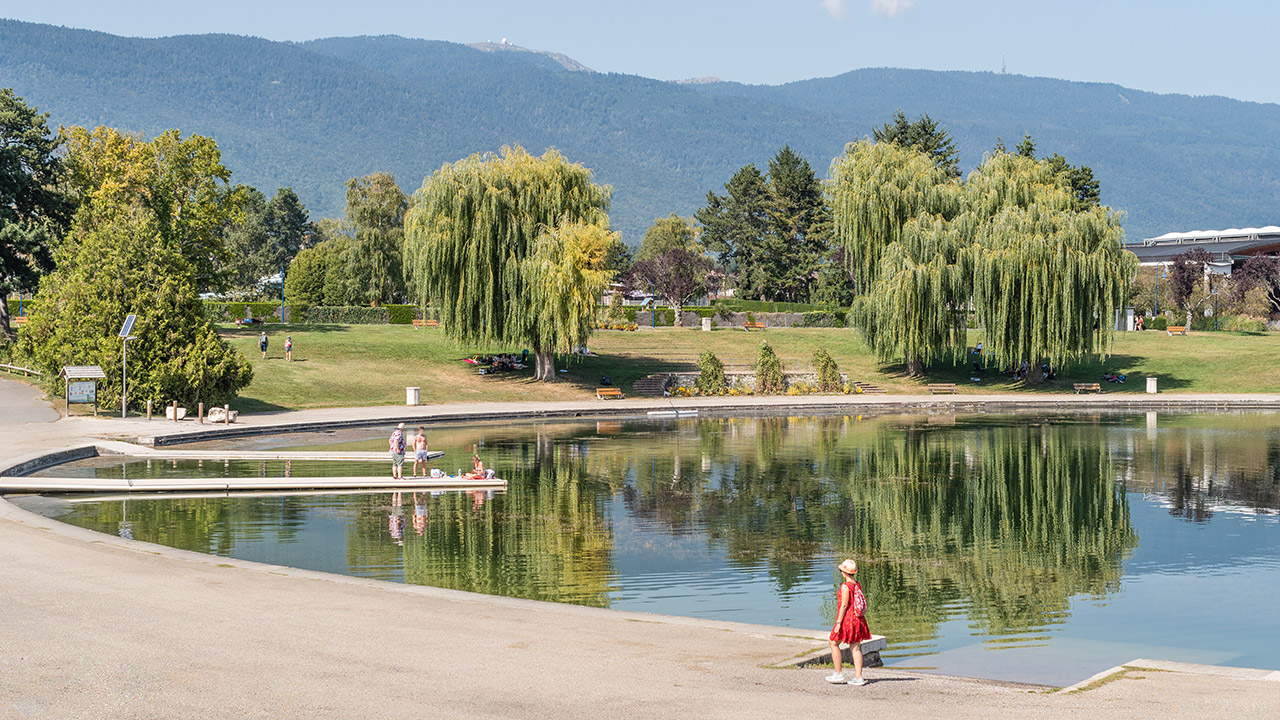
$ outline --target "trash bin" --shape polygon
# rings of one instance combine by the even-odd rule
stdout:
[[[705,317],[701,319],[701,327],[702,331],[708,332],[712,331],[712,319]]]
[[[1147,377],[1146,380],[1146,394],[1157,394],[1157,378],[1153,377]]]
[[[406,387],[406,406],[416,406],[420,404],[420,387]]]

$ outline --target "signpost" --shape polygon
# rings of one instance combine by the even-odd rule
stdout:
[[[127,341],[137,339],[130,334],[136,321],[136,314],[128,314],[118,336],[122,339],[122,399],[121,418],[127,418]]]
[[[94,404],[94,414],[97,415],[96,388],[96,380],[105,378],[105,374],[99,366],[65,366],[61,372],[61,376],[64,380],[64,393],[66,404],[66,411],[69,416],[69,406],[73,403]]]

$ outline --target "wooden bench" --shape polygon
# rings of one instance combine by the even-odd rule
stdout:
[[[743,324],[744,330],[749,331],[753,329],[757,329],[762,330],[766,329],[766,324],[763,322],[747,322]]]
[[[424,319],[415,319],[411,322],[416,329],[421,327],[434,328],[439,328],[439,321],[432,319],[422,320]]]
[[[1101,386],[1100,383],[1074,383],[1073,386],[1078,395],[1081,391],[1093,391],[1100,394],[1101,390]]]
[[[596,391],[597,398],[602,400],[612,398],[622,399],[624,396],[620,389],[613,387],[606,387],[602,388],[597,388]]]
[[[1187,335],[1187,330],[1186,326],[1168,326],[1167,331],[1170,336],[1175,335]]]
[[[20,327],[26,324],[29,320],[29,316],[15,316],[14,320],[17,326]]]
[[[934,383],[927,386],[930,394],[943,393],[956,394],[956,385],[953,383]]]

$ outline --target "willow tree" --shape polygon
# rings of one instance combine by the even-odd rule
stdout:
[[[500,154],[477,154],[441,168],[423,183],[405,220],[404,266],[419,301],[436,309],[445,332],[462,343],[529,344],[534,350],[537,379],[548,381],[555,378],[554,351],[580,345],[590,327],[580,305],[598,281],[604,259],[601,253],[599,267],[588,264],[596,256],[588,249],[595,240],[606,236],[610,188],[592,183],[590,171],[552,150],[537,158],[518,147],[503,149]]]
[[[967,305],[971,292],[972,275],[971,256],[958,228],[937,216],[924,215],[905,224],[899,241],[889,245],[882,254],[879,269],[866,295],[859,297],[854,304],[855,322],[881,361],[904,359],[909,375],[922,376],[927,365],[946,356],[955,356],[965,349],[967,330]]]
[[[1092,353],[1106,354],[1110,350],[1115,313],[1127,298],[1129,285],[1137,271],[1137,258],[1122,248],[1123,235],[1118,216],[1107,207],[1094,206],[1080,210],[1065,179],[1047,163],[1007,153],[994,153],[966,182],[967,227],[972,230],[973,306],[984,332],[984,355],[992,362],[1005,367],[1027,362],[1031,382],[1041,379],[1041,363],[1057,366]]]
[[[881,267],[880,259],[884,249],[901,239],[904,225],[924,212],[951,218],[961,210],[959,185],[927,155],[914,149],[887,142],[860,141],[847,145],[844,153],[832,162],[827,190],[832,213],[835,238],[844,248],[859,294],[864,294]]]

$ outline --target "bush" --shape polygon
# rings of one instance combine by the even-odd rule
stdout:
[[[724,372],[723,364],[713,352],[704,350],[698,362],[700,373],[696,381],[696,388],[701,395],[721,395],[726,393],[728,389]]]
[[[304,314],[304,322],[310,324],[389,324],[390,314],[386,306],[375,307],[353,306],[316,306],[306,310]]]
[[[391,324],[412,324],[412,320],[419,318],[419,311],[417,305],[397,305],[389,304],[385,306],[388,312],[388,322]]]
[[[1152,330],[1156,330],[1163,331],[1167,329],[1169,323],[1167,318],[1163,316],[1159,316],[1152,319],[1147,327]]]
[[[767,341],[763,341],[759,350],[756,368],[757,391],[763,394],[777,394],[785,391],[785,380],[781,363],[775,352]]]
[[[1227,331],[1240,332],[1265,332],[1267,329],[1267,320],[1264,318],[1245,315],[1238,315],[1234,316],[1226,316],[1222,317],[1219,325],[1220,329]]]
[[[843,387],[838,366],[825,349],[820,347],[814,352],[813,363],[817,377],[818,391],[825,393],[839,393]]]

